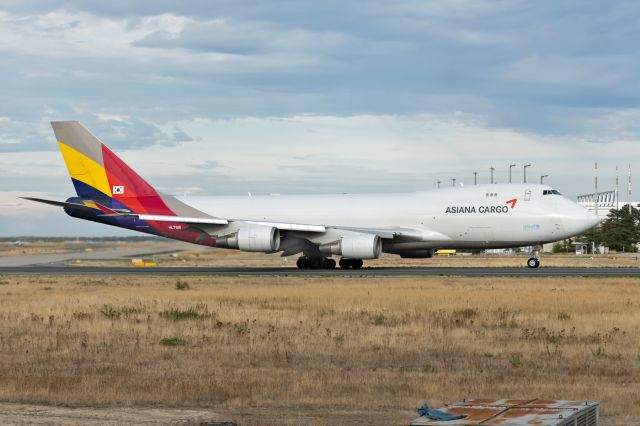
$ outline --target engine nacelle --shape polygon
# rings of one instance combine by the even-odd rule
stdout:
[[[274,227],[258,226],[240,229],[237,234],[238,242],[238,248],[243,251],[264,252],[273,252],[278,250],[280,243],[280,234],[278,229]]]
[[[379,257],[382,251],[382,242],[379,236],[371,234],[363,234],[363,235],[343,237],[339,242],[322,245],[319,248],[322,253],[340,255],[346,258],[357,259],[374,259]]]
[[[220,247],[225,247],[238,249],[243,251],[256,252],[274,252],[278,250],[280,245],[280,233],[278,229],[274,227],[262,226],[252,226],[239,229],[238,232],[224,239],[219,239],[216,245]]]

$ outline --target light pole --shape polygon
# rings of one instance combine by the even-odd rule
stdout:
[[[548,177],[549,175],[547,174],[545,175],[541,175],[540,178],[540,184],[544,183],[543,182],[543,179]]]
[[[532,165],[530,164],[526,164],[525,163],[523,171],[524,169],[523,180],[525,184],[526,182],[526,169]]]
[[[477,176],[478,172],[474,172],[474,185],[477,185]]]
[[[512,183],[512,168],[516,166],[516,164],[510,164],[509,167],[509,183]]]
[[[495,168],[492,166],[490,167],[491,175],[491,184],[494,184],[494,172]]]
[[[457,178],[452,178],[452,187],[455,187],[456,179]]]

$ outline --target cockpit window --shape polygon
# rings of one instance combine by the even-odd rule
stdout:
[[[561,195],[561,193],[559,191],[555,190],[551,189],[553,190],[543,190],[543,195]]]

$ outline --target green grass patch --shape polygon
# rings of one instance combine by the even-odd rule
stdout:
[[[379,313],[372,317],[372,321],[374,325],[376,325],[380,326],[385,324],[385,321],[386,319],[384,315],[385,314]]]
[[[571,319],[571,315],[568,312],[562,311],[560,312],[559,312],[557,316],[558,320],[569,320]]]
[[[475,309],[471,308],[467,308],[463,309],[454,311],[453,315],[458,318],[465,320],[471,319],[477,316],[479,312]]]
[[[181,346],[186,344],[186,340],[176,337],[173,337],[169,338],[163,338],[160,340],[160,344],[164,346],[170,346],[172,347],[177,346]]]
[[[162,318],[175,321],[192,320],[202,320],[206,319],[215,318],[215,315],[213,313],[209,312],[206,306],[201,305],[197,305],[185,309],[181,309],[173,307],[167,310],[159,312],[159,316]]]
[[[112,320],[118,319],[122,317],[129,317],[136,314],[144,313],[145,309],[141,306],[118,306],[110,304],[104,304],[99,308],[99,312],[104,316]]]
[[[185,281],[179,279],[176,281],[175,288],[177,290],[189,290],[190,288],[189,284]]]

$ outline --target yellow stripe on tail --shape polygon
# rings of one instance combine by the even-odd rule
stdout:
[[[86,184],[111,197],[113,196],[110,185],[108,181],[106,172],[104,168],[94,161],[81,153],[59,141],[58,144],[71,177]]]

